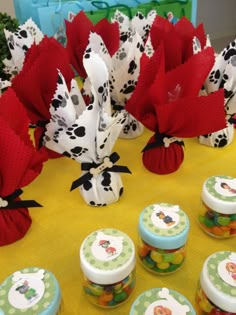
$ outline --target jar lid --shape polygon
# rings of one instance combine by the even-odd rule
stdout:
[[[6,279],[0,286],[0,315],[9,314],[19,314],[19,312],[25,315],[55,315],[59,309],[61,301],[61,292],[57,281],[54,275],[50,272],[44,269],[36,267],[29,267],[15,272]]]
[[[89,280],[95,283],[104,285],[118,282],[126,278],[134,269],[136,260],[135,255],[135,248],[132,240],[124,233],[118,230],[110,228],[95,231],[86,237],[81,246],[80,251],[80,262],[82,271]]]
[[[208,257],[203,266],[202,271],[200,277],[200,283],[203,290],[210,301],[218,307],[224,311],[232,313],[236,313],[236,252],[224,251],[220,251],[222,252],[217,252]]]
[[[202,201],[211,209],[217,212],[224,214],[232,214],[236,213],[236,179],[232,177],[228,176],[212,176],[205,181],[203,185],[202,192]]]
[[[186,243],[188,235],[190,223],[188,218],[184,211],[177,205],[173,205],[168,203],[159,203],[150,205],[143,210],[139,218],[139,234],[143,241],[152,246],[162,249],[171,249],[178,248],[182,246]]]
[[[190,302],[182,295],[176,291],[165,288],[155,288],[148,290],[141,294],[134,302],[131,307],[130,314],[128,315],[150,315],[156,314],[187,315],[196,315],[196,314]]]

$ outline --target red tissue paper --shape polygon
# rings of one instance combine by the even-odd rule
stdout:
[[[158,48],[161,42],[162,42],[164,46],[165,60],[165,67],[166,71],[168,71],[183,63],[190,57],[193,55],[193,38],[195,37],[200,41],[201,47],[205,47],[206,43],[206,36],[203,24],[199,24],[196,28],[192,23],[192,22],[185,17],[181,17],[176,24],[172,24],[166,19],[160,16],[157,16],[152,25],[150,32],[150,37],[151,41],[154,51]]]
[[[19,197],[22,193],[21,188],[31,183],[41,172],[43,167],[43,163],[48,159],[48,155],[44,146],[41,150],[36,150],[31,140],[28,132],[29,120],[26,110],[17,97],[12,88],[8,88],[0,98],[0,151],[5,153],[0,155],[0,246],[6,245],[14,242],[22,238],[28,230],[32,222],[28,209],[30,207],[37,207],[42,206],[33,200],[23,200]]]
[[[48,123],[50,119],[49,107],[56,88],[57,82],[58,69],[62,72],[69,87],[74,74],[69,62],[69,59],[65,48],[53,38],[48,38],[46,35],[38,45],[34,44],[31,46],[27,52],[22,70],[12,79],[12,87],[20,100],[25,107],[29,116],[31,123],[36,125],[34,136],[35,136],[35,144],[38,149],[42,145],[41,141],[45,128],[46,123]],[[56,153],[48,150],[49,158],[61,156]]]
[[[214,52],[212,48],[208,48],[195,55],[191,56],[186,62],[176,67],[170,71],[165,71],[165,59],[164,46],[162,43],[150,59],[145,55],[142,56],[140,74],[137,85],[131,97],[124,108],[133,115],[138,120],[142,122],[145,127],[154,132],[154,134],[149,140],[142,152],[142,158],[144,166],[149,170],[158,174],[167,174],[176,171],[182,163],[184,158],[183,143],[182,138],[187,138],[194,137],[221,129],[225,128],[226,124],[224,106],[224,93],[222,89],[207,96],[198,96],[201,87],[214,62]]]
[[[105,18],[101,19],[98,23],[94,25],[84,12],[85,11],[80,11],[73,19],[71,22],[66,20],[65,19],[67,41],[66,46],[71,63],[74,68],[77,72],[80,77],[85,78],[87,77],[87,75],[83,65],[83,56],[86,48],[89,42],[89,36],[90,32],[95,32],[101,36],[108,51],[111,56],[118,50],[119,46],[120,36],[118,22],[111,23]]]

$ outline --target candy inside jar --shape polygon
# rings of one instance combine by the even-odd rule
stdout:
[[[105,308],[111,308],[116,307],[127,301],[134,289],[136,280],[135,264],[136,262],[134,245],[131,239],[123,232],[113,229],[105,229],[92,232],[83,242],[80,249],[80,263],[84,278],[83,289],[87,298],[92,304]]]
[[[163,275],[172,273],[180,269],[185,261],[186,253],[186,245],[189,228],[189,219],[183,210],[177,205],[173,205],[166,203],[157,203],[149,206],[142,211],[139,220],[139,237],[137,253],[143,265],[147,270],[157,274]]]
[[[204,182],[202,192],[202,203],[201,210],[198,216],[198,220],[202,228],[205,232],[211,236],[218,238],[226,238],[232,236],[236,234],[236,179],[226,176],[214,176],[209,178]]]
[[[93,304],[103,307],[114,307],[119,305],[126,301],[132,293],[135,286],[136,279],[135,275],[135,271],[132,271],[126,278],[119,282],[113,284],[103,285],[97,284],[92,282],[87,278],[85,277],[83,285],[84,292],[85,292],[89,301]]]

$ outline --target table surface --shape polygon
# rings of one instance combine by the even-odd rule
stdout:
[[[208,256],[217,251],[235,251],[235,238],[221,240],[213,238],[204,233],[198,225],[197,218],[201,201],[201,193],[202,185],[206,178],[217,175],[225,175],[236,177],[236,141],[223,148],[214,148],[200,145],[197,138],[185,139],[184,160],[181,166],[176,172],[166,175],[158,175],[150,172],[143,166],[141,152],[151,135],[151,131],[145,130],[141,136],[135,139],[118,139],[112,152],[117,152],[121,157],[118,164],[128,166],[132,174],[121,173],[124,189],[124,193],[116,203],[101,208],[88,206],[82,198],[78,190],[70,191],[71,182],[80,176],[80,164],[66,157],[48,160],[45,164],[42,173],[29,185],[23,188],[23,199],[33,199],[42,204],[43,208],[33,208],[29,210],[32,217],[32,225],[24,238],[10,245],[0,247],[0,283],[8,276],[17,270],[32,266],[42,267],[52,272],[58,280],[62,291],[63,300],[62,315],[78,315],[82,314],[91,315],[103,314],[118,315],[128,315],[133,301],[143,292],[152,288],[166,287],[177,291],[182,294],[195,306],[194,301],[196,286],[203,263]],[[135,289],[129,300],[117,308],[108,310],[96,307],[87,301],[82,290],[82,276],[79,259],[79,249],[82,242],[87,235],[98,229],[109,228],[119,229],[129,235],[135,244],[137,244],[137,226],[140,213],[146,206],[160,202],[166,202],[178,205],[186,212],[190,220],[190,230],[187,245],[187,253],[186,260],[181,270],[169,275],[159,276],[153,274],[144,269],[137,259],[137,281]]]

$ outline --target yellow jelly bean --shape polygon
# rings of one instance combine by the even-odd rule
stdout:
[[[199,304],[200,307],[204,312],[209,313],[212,311],[213,307],[207,299],[204,299],[200,301]]]
[[[151,259],[157,263],[161,263],[163,259],[162,253],[161,255],[160,253],[155,251],[151,251],[150,258],[151,256]]]
[[[180,264],[183,260],[184,257],[183,256],[180,252],[174,254],[174,259],[172,260],[172,264]]]
[[[158,268],[164,270],[168,268],[169,268],[170,264],[167,262],[162,262],[157,264]]]

